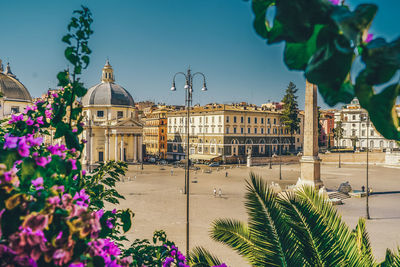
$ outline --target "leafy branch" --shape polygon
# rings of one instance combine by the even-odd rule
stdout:
[[[378,131],[386,138],[400,140],[399,119],[395,111],[396,100],[400,92],[400,86],[399,81],[394,82],[376,94],[373,86],[382,85],[392,80],[400,68],[400,38],[388,43],[384,38],[376,38],[372,40],[372,35],[367,33],[379,7],[373,4],[360,4],[352,11],[343,2],[339,4],[333,0],[252,0],[252,9],[255,17],[253,26],[256,32],[270,44],[285,41],[284,60],[287,67],[291,70],[303,71],[305,76],[308,81],[317,85],[320,93],[328,105],[333,106],[340,102],[349,103],[354,97],[358,98],[362,107],[368,111],[371,120]],[[351,78],[351,69],[357,57],[361,59],[365,67],[357,76],[354,83]],[[274,6],[276,10],[272,27],[266,16],[268,9]]]

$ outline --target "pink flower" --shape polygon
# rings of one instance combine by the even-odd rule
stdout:
[[[86,174],[86,170],[82,170],[82,175],[85,176]]]
[[[334,5],[339,5],[340,1],[341,0],[328,0]]]
[[[73,133],[77,132],[77,130],[75,127],[73,130],[72,128],[72,132],[75,132]]]
[[[35,186],[36,190],[44,189],[43,184],[43,179],[42,177],[38,177],[38,178],[31,181],[32,185]]]
[[[50,197],[46,200],[50,203],[48,204],[54,205],[58,205],[60,203],[60,199],[59,196],[53,196],[55,197]]]
[[[99,220],[103,215],[104,213],[104,211],[105,210],[101,209],[95,212],[95,213]]]
[[[76,200],[76,204],[80,206],[86,207],[89,205],[86,203],[90,203],[90,201],[89,194],[88,196],[85,192],[85,189],[82,189],[78,192],[80,193],[76,192],[73,198],[73,200]]]
[[[368,33],[364,41],[366,43],[368,43],[372,41],[373,39],[373,37],[374,35],[370,33]]]
[[[34,121],[31,119],[29,117],[26,121],[26,123],[29,127],[30,126],[34,124]]]
[[[37,165],[42,167],[44,168],[47,164],[51,162],[51,157],[39,157],[35,159]]]
[[[112,214],[116,214],[116,212],[117,212],[115,208],[112,210]]]
[[[4,137],[5,138],[5,142],[3,148],[3,149],[10,148],[10,149],[15,148],[17,147],[18,137],[15,137],[11,136],[7,133]]]
[[[106,220],[106,224],[108,228],[112,229],[114,226],[112,223],[113,219],[114,218],[109,218]]]
[[[30,152],[30,147],[26,142],[25,138],[23,136],[20,141],[18,147],[18,153],[19,153],[21,157],[28,157]]]
[[[76,161],[76,159],[71,158],[67,160],[69,161],[67,162],[70,162],[72,166],[72,170],[77,170]]]
[[[77,174],[73,176],[73,180],[75,180],[79,177],[78,176]]]
[[[11,120],[7,123],[11,124],[16,122],[19,121],[23,120],[23,114],[17,115],[12,114],[11,116]]]
[[[56,238],[57,240],[62,238],[63,233],[64,232],[60,231]]]
[[[43,120],[43,116],[39,116],[41,117],[37,117],[36,120],[38,124],[43,125],[44,124]]]
[[[45,110],[45,114],[46,118],[50,119],[52,114],[51,110]]]
[[[58,94],[57,93],[53,93],[52,96],[54,98],[58,98]]]

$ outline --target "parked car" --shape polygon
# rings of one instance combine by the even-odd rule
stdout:
[[[156,161],[156,159],[154,158],[149,158],[148,162],[153,163],[157,162]]]
[[[160,159],[159,164],[164,165],[168,164],[167,163],[167,161],[165,160],[161,160]]]
[[[211,163],[207,166],[212,167],[218,167],[221,165],[217,162],[212,162],[214,163]]]

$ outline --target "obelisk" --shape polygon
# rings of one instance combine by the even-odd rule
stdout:
[[[305,100],[305,107],[304,130],[304,142],[303,155],[300,161],[301,163],[301,179],[299,182],[302,184],[306,184],[311,185],[318,189],[323,186],[323,184],[320,178],[320,164],[321,160],[318,156],[318,121],[317,98],[317,86],[306,81]]]

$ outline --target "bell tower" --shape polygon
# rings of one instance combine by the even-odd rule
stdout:
[[[115,81],[112,66],[110,64],[108,59],[107,58],[105,66],[103,68],[102,73],[102,77],[101,82],[104,83],[113,83]]]

